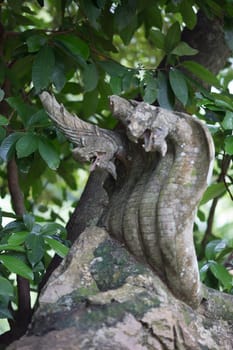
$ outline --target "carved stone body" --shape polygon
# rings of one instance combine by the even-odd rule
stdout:
[[[62,109],[53,97],[44,92],[41,96],[41,100],[51,117],[70,140],[77,145],[75,152],[81,160],[91,160],[95,156],[94,167],[104,168],[115,178],[110,187],[106,185],[109,196],[109,203],[101,221],[112,235],[125,244],[132,254],[142,261],[148,263],[152,268],[166,283],[176,297],[184,301],[193,307],[198,307],[202,297],[201,286],[192,235],[195,212],[199,201],[207,185],[207,179],[210,173],[214,155],[212,139],[205,125],[197,119],[182,113],[177,113],[134,101],[128,101],[117,96],[111,96],[110,103],[113,114],[125,127],[128,141],[120,134],[114,131],[108,131],[85,123]]]
[[[133,104],[114,95],[110,101],[114,115],[125,125],[128,137],[136,143],[131,167],[122,184],[115,191],[112,197],[108,217],[108,230],[116,237],[123,240],[131,252],[139,258],[145,260],[167,284],[176,296],[194,307],[199,305],[202,295],[196,256],[193,241],[193,225],[196,208],[207,186],[208,177],[211,173],[214,154],[214,150],[212,140],[207,128],[198,119],[182,113],[171,112],[158,107],[150,106],[145,103]],[[141,139],[145,144],[140,144]],[[121,110],[126,103],[125,109]]]

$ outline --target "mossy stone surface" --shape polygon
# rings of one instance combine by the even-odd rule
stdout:
[[[95,249],[94,253],[95,259],[91,263],[90,271],[100,291],[106,291],[106,290],[118,288],[124,284],[126,280],[129,276],[133,276],[145,273],[146,267],[142,264],[136,261],[132,256],[121,244],[115,241],[108,239],[103,242]]]

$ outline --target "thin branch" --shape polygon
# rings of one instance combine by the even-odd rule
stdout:
[[[232,201],[233,201],[233,195],[230,190],[229,185],[226,181],[224,177],[224,181],[223,179],[224,183],[224,184],[229,195]]]
[[[200,259],[204,256],[204,252],[205,248],[206,245],[212,236],[213,226],[214,218],[217,205],[220,198],[220,196],[214,198],[211,205],[207,222],[207,227],[203,238],[201,244],[202,248],[201,253],[199,256],[199,260]]]
[[[22,216],[25,212],[25,209],[23,195],[20,188],[19,183],[18,174],[18,170],[16,162],[14,158],[8,162],[7,166],[7,170],[8,186],[11,197],[13,209],[14,209],[16,215]]]
[[[199,256],[199,259],[203,257],[204,255],[204,250],[206,245],[210,239],[213,234],[213,226],[216,208],[219,200],[221,197],[221,195],[213,199],[208,218],[207,223],[207,227],[203,238],[201,244],[202,248],[201,252]],[[221,167],[221,172],[217,180],[217,183],[222,182],[225,184],[227,192],[229,193],[229,189],[227,184],[225,180],[225,178],[231,162],[231,157],[225,154],[223,156]],[[232,199],[232,195],[230,192],[230,196]]]
[[[18,302],[18,311],[16,314],[16,323],[19,328],[26,329],[31,317],[31,312],[30,289],[30,285],[28,280],[22,277],[17,275],[17,280]],[[18,174],[18,168],[16,162],[13,157],[7,164],[7,172],[8,186],[11,197],[12,203],[13,208],[17,216],[22,216],[25,212],[24,200],[23,195],[20,188]]]

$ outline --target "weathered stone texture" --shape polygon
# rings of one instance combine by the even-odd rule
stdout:
[[[224,321],[219,314],[214,318],[210,307],[208,311],[203,303],[198,310],[194,310],[173,296],[159,278],[154,275],[150,268],[136,261],[120,243],[110,238],[105,230],[95,227],[86,229],[72,248],[70,254],[53,275],[40,297],[40,305],[34,317],[28,333],[22,338],[11,345],[7,350],[45,350],[49,349],[70,350],[163,350],[187,349],[198,350],[231,350],[233,346],[233,334],[232,327],[233,311],[230,307]],[[105,266],[105,282],[103,282],[102,267]]]

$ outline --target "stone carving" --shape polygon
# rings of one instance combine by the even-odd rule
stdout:
[[[141,261],[147,263],[168,286],[175,296],[193,307],[198,307],[202,298],[202,292],[192,234],[195,212],[199,201],[207,186],[207,181],[211,174],[214,151],[212,139],[205,125],[196,118],[182,113],[173,112],[149,105],[143,102],[129,101],[117,96],[110,96],[110,105],[114,116],[123,124],[124,128],[117,131],[105,130],[85,122],[72,115],[47,92],[43,92],[40,96],[42,102],[49,115],[59,128],[75,146],[74,154],[77,159],[92,162],[91,171],[98,167],[105,169],[111,176],[105,181],[109,196],[109,202],[100,224],[105,226],[109,233],[125,244],[131,253]]]

